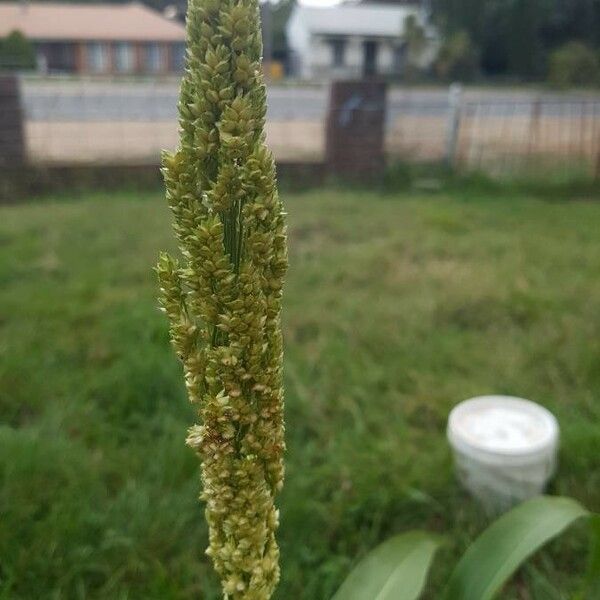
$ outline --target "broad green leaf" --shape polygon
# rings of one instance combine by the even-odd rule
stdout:
[[[444,600],[491,600],[520,566],[534,553],[546,543],[558,535],[576,520],[589,514],[581,505],[572,499],[564,498],[540,497],[524,503],[498,519],[481,535],[467,551],[454,570],[445,592]]]
[[[420,595],[424,586],[429,568],[440,542],[437,537],[424,532],[414,531],[393,537],[379,546],[365,557],[353,570],[342,585],[332,600],[416,600]]]

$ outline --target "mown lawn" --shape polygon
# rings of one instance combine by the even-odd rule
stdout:
[[[484,525],[484,516],[455,483],[444,432],[447,413],[456,402],[474,395],[496,392],[528,396],[556,412],[563,432],[559,474],[551,492],[575,496],[591,508],[600,511],[600,202],[544,201],[517,195],[487,198],[461,192],[399,196],[328,190],[288,195],[291,260],[285,307],[288,465],[285,491],[281,499],[283,574],[278,600],[328,600],[356,558],[392,533],[420,526],[449,534],[433,575],[437,584],[445,578],[452,560]],[[182,442],[194,416],[186,401],[178,365],[168,344],[166,323],[156,309],[153,267],[158,250],[173,246],[168,212],[158,191],[145,197],[129,193],[68,198],[0,209],[0,598],[13,600],[66,599],[217,599],[217,585],[203,553],[207,534],[198,496],[197,462]],[[576,587],[577,575],[583,568],[586,538],[583,527],[553,546],[524,571],[502,598],[550,600],[567,597]]]

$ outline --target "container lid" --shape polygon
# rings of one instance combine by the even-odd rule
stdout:
[[[450,414],[448,424],[448,438],[453,447],[467,454],[490,460],[496,458],[500,460],[524,458],[533,458],[537,455],[555,451],[558,443],[559,430],[556,419],[546,408],[527,400],[506,396],[484,396],[465,401],[454,408]]]

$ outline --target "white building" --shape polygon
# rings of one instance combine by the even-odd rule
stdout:
[[[304,6],[297,3],[288,21],[286,31],[292,74],[298,78],[318,80],[337,78],[352,78],[375,75],[388,76],[402,76],[409,62],[420,68],[426,68],[434,61],[439,45],[439,40],[435,30],[428,20],[426,11],[415,5],[395,6],[380,4],[349,5],[345,4],[324,8]],[[407,19],[412,16],[425,33],[425,45],[416,56],[410,56],[405,34]]]

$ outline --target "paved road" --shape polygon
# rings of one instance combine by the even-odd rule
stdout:
[[[34,121],[146,121],[175,119],[178,93],[178,85],[176,81],[151,83],[145,82],[121,83],[85,81],[39,81],[25,80],[22,85],[26,117]],[[600,94],[573,94],[543,93],[525,90],[494,90],[473,88],[465,91],[464,97],[468,110],[474,111],[479,103],[479,117],[531,115],[533,102],[540,97],[543,101],[540,111],[541,116],[574,117],[600,115]],[[268,118],[274,121],[318,121],[324,119],[327,110],[328,92],[326,87],[292,87],[274,86],[268,89],[269,109]],[[443,89],[392,89],[389,96],[389,117],[393,119],[404,114],[416,116],[444,116],[448,109],[448,92]]]

